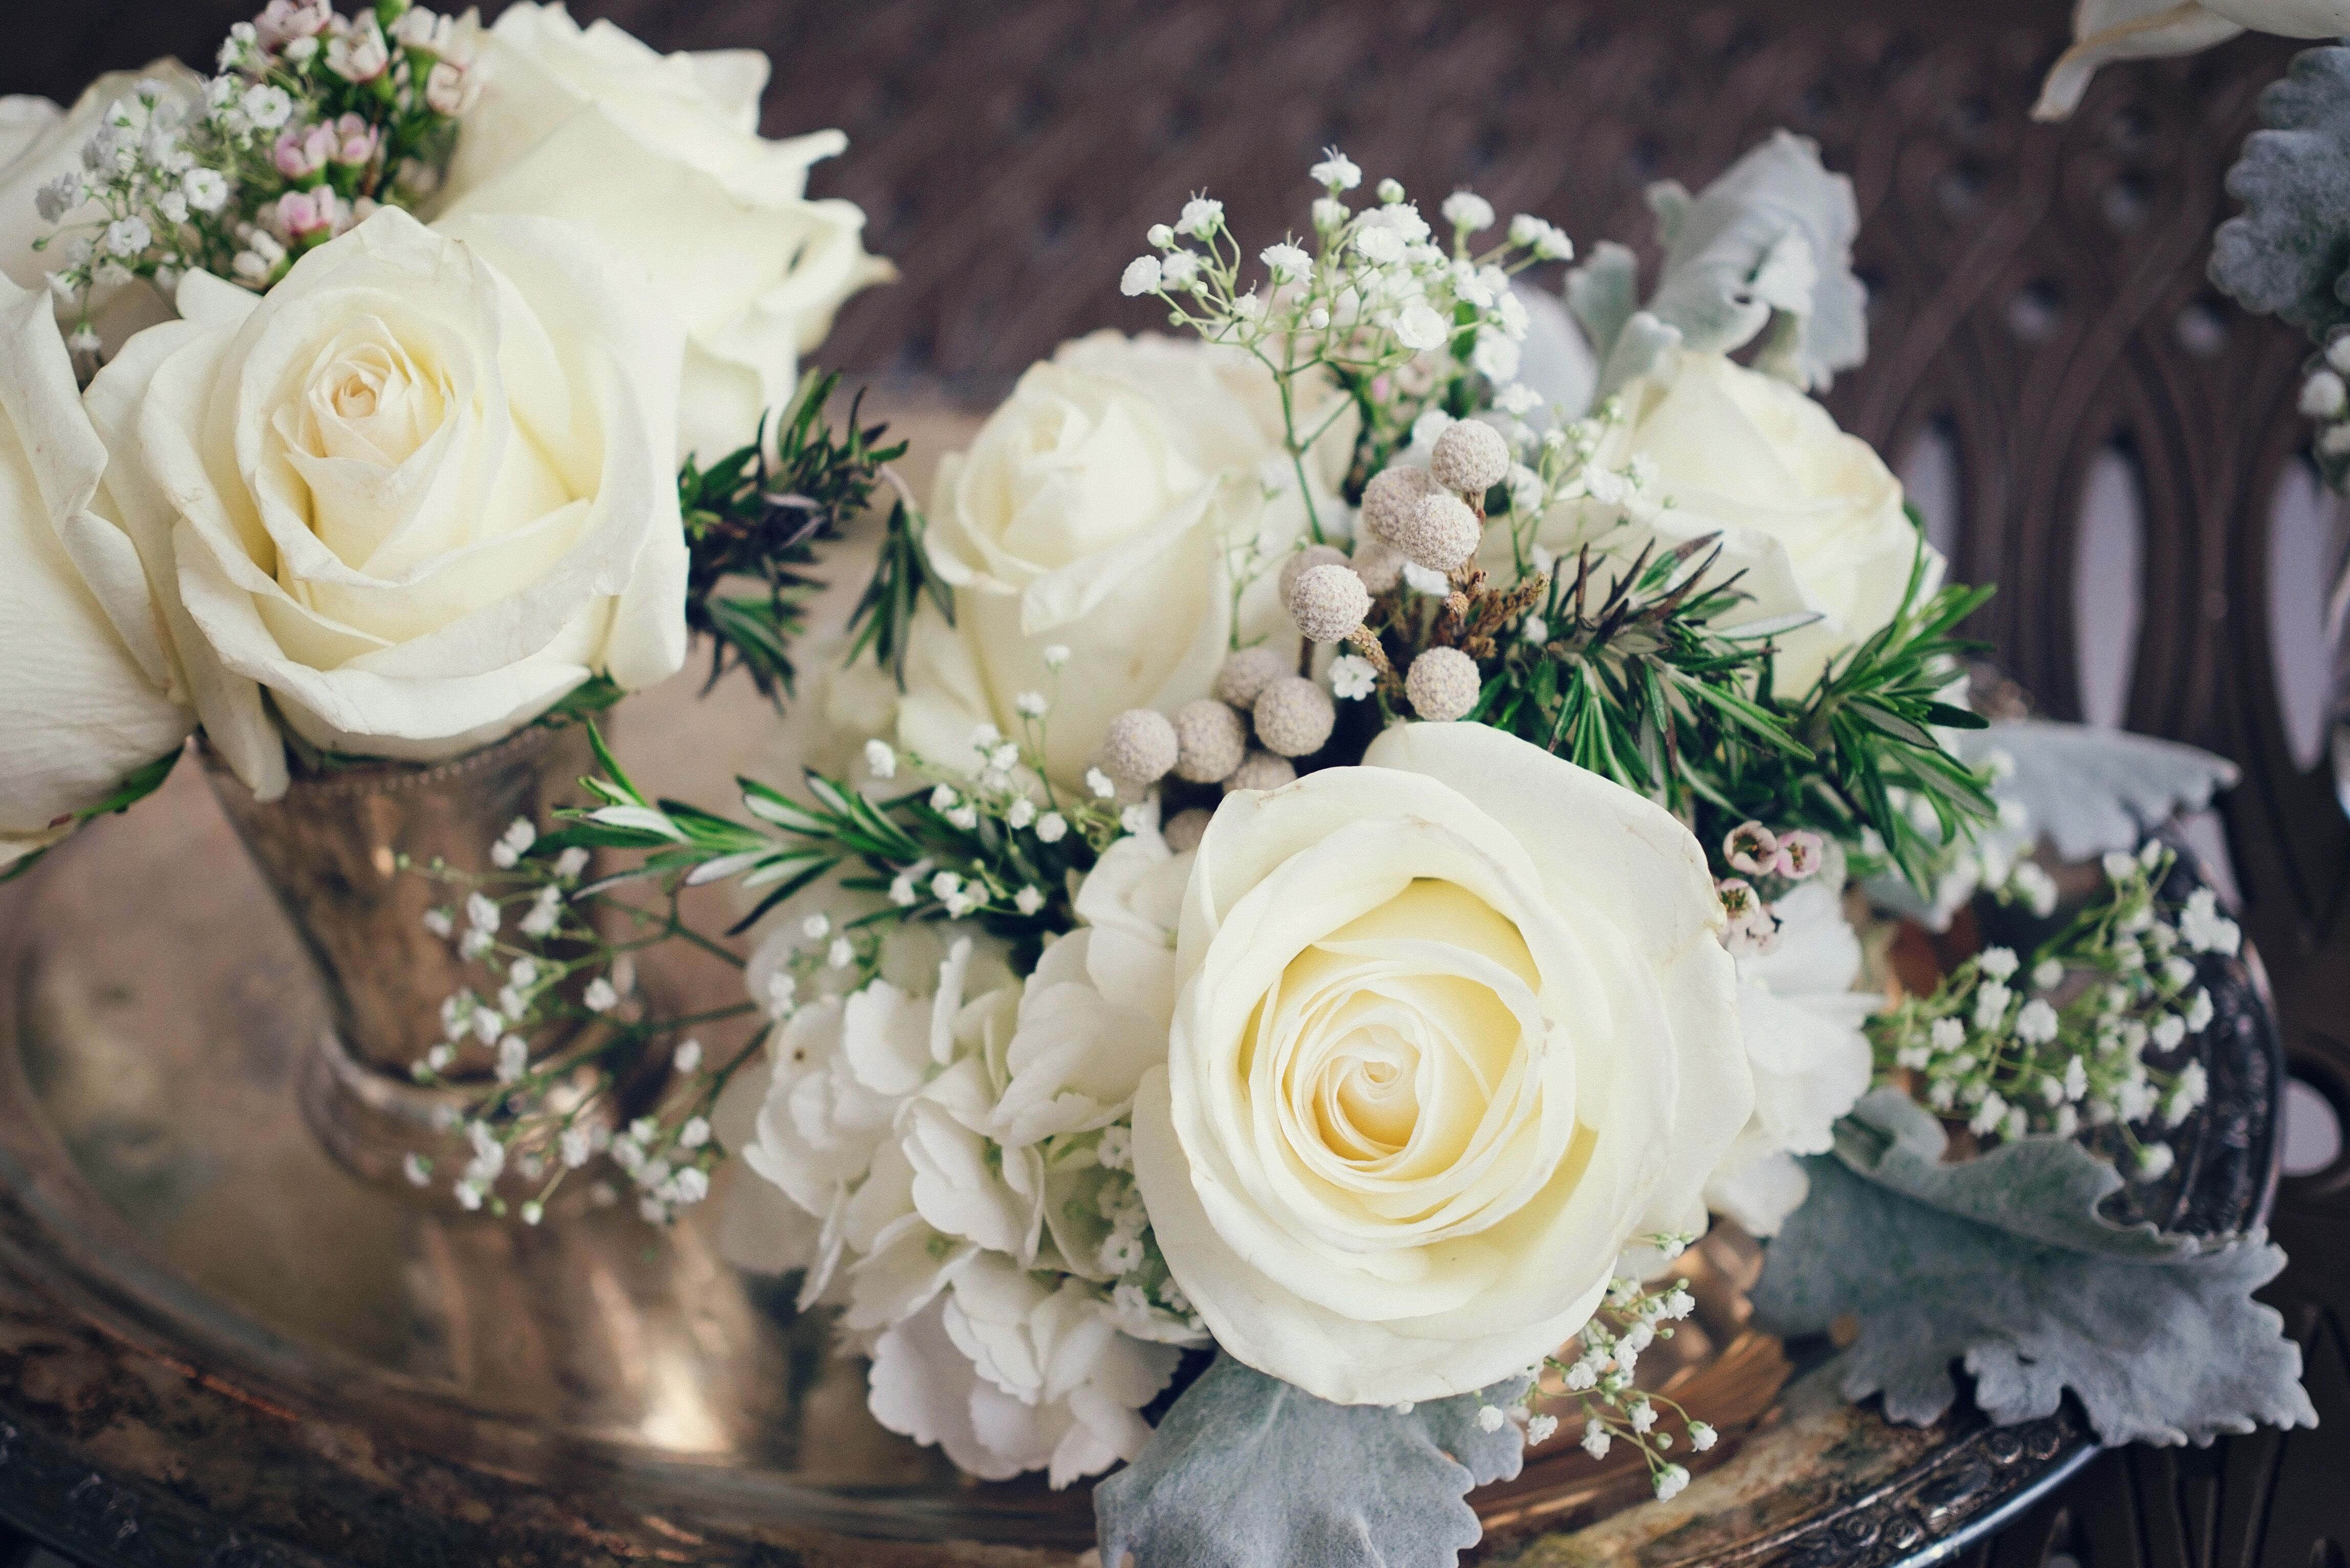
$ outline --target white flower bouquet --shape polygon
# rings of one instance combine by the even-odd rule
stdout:
[[[1851,187],[1781,133],[1700,193],[1660,185],[1661,274],[1602,244],[1551,293],[1538,269],[1574,259],[1557,227],[1456,191],[1433,215],[1334,151],[1314,167],[1305,236],[1244,244],[1206,195],[1155,228],[1119,281],[1181,337],[1088,336],[1029,370],[920,505],[888,493],[879,430],[833,431],[796,363],[845,293],[879,275],[850,208],[803,199],[806,164],[837,143],[755,136],[756,61],[671,57],[525,4],[487,31],[387,2],[356,20],[276,0],[203,84],[157,73],[78,127],[74,167],[47,131],[5,176],[61,227],[50,293],[11,296],[1,634],[33,676],[2,681],[1,841],[26,858],[86,815],[129,803],[193,724],[259,793],[336,756],[442,758],[536,721],[570,722],[681,667],[690,633],[782,693],[815,548],[866,514],[878,541],[865,593],[794,692],[798,780],[744,780],[739,815],[646,795],[600,742],[589,805],[511,828],[427,919],[476,969],[414,1076],[466,1099],[462,1164],[411,1158],[409,1179],[535,1226],[574,1182],[667,1224],[735,1159],[725,1233],[743,1263],[783,1272],[868,1364],[872,1415],[981,1480],[1092,1478],[1107,1564],[1449,1564],[1480,1532],[1465,1497],[1565,1430],[1595,1459],[1629,1449],[1668,1500],[1736,1440],[1642,1371],[1695,1304],[1676,1262],[1716,1223],[1765,1241],[1757,1310],[1790,1334],[1859,1320],[1838,1386],[1919,1422],[1956,1402],[1955,1359],[1993,1420],[2045,1417],[2070,1390],[2111,1443],[2314,1420],[2280,1319],[2248,1295],[2282,1263],[2261,1236],[2177,1236],[2118,1221],[2211,1092],[2203,1050],[2238,929],[2147,831],[2231,775],[2185,748],[1974,712],[1963,623],[1990,590],[1950,586],[1888,471],[1810,395],[1866,355]],[[666,1016],[634,991],[639,953],[682,940],[742,965],[748,997]],[[1919,972],[1891,948],[1972,903],[1993,933]],[[680,913],[685,888],[738,888],[747,957]],[[2095,861],[2066,901],[2054,868]]]

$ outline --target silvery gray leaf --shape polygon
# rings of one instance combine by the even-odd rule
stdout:
[[[2223,758],[2178,742],[2072,723],[2032,719],[1995,723],[1982,730],[1953,732],[1957,754],[1976,764],[2001,752],[2014,762],[2013,774],[1994,787],[1995,797],[2018,801],[2028,815],[2031,831],[2045,836],[2058,855],[2070,861],[2137,846],[2147,834],[2178,813],[2199,810],[2210,804],[2216,791],[2232,786],[2240,776],[2236,765]]]
[[[2149,833],[2176,815],[2200,810],[2239,777],[2235,765],[2221,757],[2172,742],[2053,720],[1999,721],[1981,730],[1943,733],[1955,753],[1976,764],[2001,752],[2014,763],[2012,775],[1991,784],[1993,800],[2021,811],[2019,819],[1981,826],[1972,844],[1976,859],[2002,867],[2027,855],[2044,835],[2060,857],[2077,861],[2112,850],[2134,849]],[[1910,916],[1939,930],[1978,889],[1971,876],[1956,877],[1927,899],[1898,876],[1884,876],[1867,883],[1869,896],[1895,913]]]
[[[1600,241],[1592,247],[1585,263],[1567,273],[1563,292],[1567,306],[1587,335],[1593,352],[1604,365],[1611,357],[1627,323],[1639,307],[1637,256],[1629,248],[1612,241]]]
[[[1814,142],[1782,130],[1753,149],[1695,198],[1673,182],[1661,182],[1648,192],[1667,248],[1662,277],[1646,308],[1695,350],[1727,353],[1744,346],[1776,317],[1782,323],[1757,365],[1809,389],[1825,389],[1835,372],[1862,363],[1866,354],[1866,292],[1850,267],[1851,244],[1859,223],[1850,180],[1824,169]],[[1601,390],[1612,390],[1630,375],[1611,345]]]
[[[1463,1499],[1472,1487],[1517,1476],[1522,1463],[1522,1436],[1512,1421],[1489,1434],[1477,1427],[1476,1411],[1485,1404],[1513,1404],[1525,1386],[1523,1378],[1473,1395],[1418,1405],[1407,1414],[1384,1407],[1331,1405],[1222,1355],[1168,1411],[1139,1459],[1096,1486],[1095,1501],[1102,1562],[1172,1568],[1454,1568],[1460,1552],[1479,1541],[1482,1527]]]
[[[2276,315],[2319,338],[2350,320],[2350,48],[2330,46],[2308,50],[2295,57],[2285,78],[2262,91],[2257,110],[2265,129],[2252,133],[2225,182],[2229,194],[2244,203],[2245,212],[2219,227],[2209,268],[2210,280],[2252,312]]]
[[[2283,1267],[2283,1253],[2256,1235],[2208,1243],[2110,1226],[2093,1208],[2118,1179],[2077,1144],[2052,1137],[2024,1138],[1970,1163],[1939,1165],[1945,1141],[1933,1117],[1898,1095],[1882,1091],[1866,1099],[1839,1136],[1837,1154],[1804,1160],[1811,1193],[1770,1246],[1753,1297],[1759,1321],[1783,1334],[1817,1334],[1848,1313],[1859,1318],[1859,1335],[1840,1360],[1840,1391],[1855,1401],[1880,1394],[1888,1418],[1917,1425],[1937,1419],[1957,1398],[1953,1360],[1973,1376],[1975,1402],[1999,1424],[2049,1416],[2070,1387],[2104,1442],[2207,1443],[2219,1434],[2316,1423],[2300,1380],[2301,1358],[2278,1314],[2250,1296]]]
[[[1527,422],[1540,431],[1550,427],[1552,409],[1561,410],[1567,420],[1581,418],[1590,407],[1596,383],[1599,368],[1591,341],[1561,298],[1522,281],[1513,288],[1526,308],[1528,331],[1523,341],[1518,381],[1542,397],[1544,408],[1529,415]]]

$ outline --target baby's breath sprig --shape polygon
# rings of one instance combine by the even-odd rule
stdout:
[[[2158,893],[2177,857],[2158,840],[2139,852],[2105,857],[2106,880],[2095,897],[2068,924],[2025,956],[1996,946],[1959,965],[1929,996],[1908,999],[1868,1023],[1879,1080],[1901,1086],[1939,1115],[1963,1117],[1979,1139],[2015,1139],[2038,1132],[2071,1137],[2085,1127],[2112,1129],[2140,1180],[2168,1171],[2174,1156],[2158,1130],[2178,1126],[2206,1098],[2208,1081],[2199,1060],[2168,1069],[2151,1066],[2146,1056],[2173,1053],[2213,1019],[2212,998],[2197,981],[2196,954],[2233,954],[2241,936],[2209,888],[2199,888],[2181,905],[2168,905]]]
[[[199,268],[259,291],[274,284],[303,252],[346,231],[382,204],[411,204],[436,187],[454,146],[458,117],[475,91],[471,70],[479,26],[396,0],[380,0],[347,18],[328,0],[273,0],[254,21],[236,23],[219,54],[219,70],[194,100],[151,78],[110,107],[81,153],[80,166],[43,185],[35,199],[39,218],[62,229],[34,243],[45,252],[64,239],[52,286],[85,311],[68,346],[88,356],[99,346],[87,316],[93,289],[145,276],[168,288]]]
[[[1709,1451],[1717,1440],[1716,1429],[1663,1394],[1640,1388],[1635,1381],[1639,1357],[1653,1343],[1674,1336],[1674,1324],[1692,1314],[1696,1303],[1685,1278],[1653,1291],[1629,1275],[1611,1280],[1600,1307],[1564,1353],[1546,1357],[1529,1372],[1532,1381],[1519,1402],[1525,1413],[1527,1443],[1537,1447],[1555,1434],[1561,1421],[1542,1407],[1572,1400],[1584,1419],[1581,1446],[1593,1459],[1604,1459],[1619,1440],[1640,1452],[1659,1500],[1671,1499],[1689,1484],[1689,1470],[1669,1457],[1677,1441],[1659,1412],[1669,1412],[1693,1451]],[[1686,1249],[1690,1237],[1656,1235],[1644,1241],[1669,1259]],[[1510,1412],[1489,1404],[1477,1412],[1480,1426],[1497,1432]]]
[[[615,896],[605,883],[583,884],[591,854],[518,818],[491,848],[492,871],[470,873],[436,860],[421,870],[452,889],[456,902],[427,911],[426,926],[484,971],[484,981],[445,998],[440,1013],[443,1039],[411,1066],[416,1081],[456,1096],[448,1124],[463,1137],[471,1154],[453,1183],[460,1206],[506,1213],[504,1185],[532,1188],[520,1217],[534,1225],[568,1175],[607,1152],[645,1189],[646,1215],[658,1220],[707,1194],[710,1162],[707,1108],[758,1039],[706,1081],[701,1078],[702,1045],[691,1037],[671,1048],[671,1063],[687,1092],[665,1096],[661,1111],[615,1137],[616,1090],[658,1043],[695,1028],[753,1016],[759,1009],[748,1002],[679,1016],[650,1017],[630,1000],[637,954],[670,941],[686,940],[734,965],[743,961],[683,919],[671,887],[666,909],[655,909]],[[420,1187],[433,1182],[434,1161],[421,1154],[409,1157],[406,1175]]]
[[[1120,280],[1123,294],[1154,297],[1168,306],[1170,323],[1245,351],[1273,373],[1283,402],[1284,443],[1304,496],[1315,543],[1329,536],[1306,473],[1305,456],[1351,407],[1361,418],[1349,481],[1357,486],[1407,441],[1423,414],[1470,411],[1475,379],[1498,387],[1515,383],[1528,313],[1509,287],[1512,275],[1539,262],[1569,258],[1573,246],[1552,223],[1523,213],[1511,222],[1502,241],[1480,252],[1471,240],[1496,223],[1492,206],[1472,192],[1455,192],[1440,213],[1451,233],[1449,250],[1397,181],[1381,181],[1375,203],[1357,212],[1346,197],[1363,179],[1354,162],[1332,150],[1310,172],[1325,193],[1313,203],[1311,251],[1293,234],[1257,252],[1264,284],[1243,283],[1250,260],[1218,202],[1201,193],[1186,202],[1176,223],[1153,225],[1147,237],[1154,252],[1131,261]],[[1327,399],[1306,394],[1314,379],[1326,379],[1341,396]]]

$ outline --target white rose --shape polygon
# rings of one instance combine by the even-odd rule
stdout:
[[[2038,119],[2060,119],[2074,110],[2097,68],[2113,61],[2192,53],[2217,45],[2249,30],[2297,38],[2337,37],[2350,33],[2350,0],[2079,0],[2074,15],[2074,43],[2053,65],[2032,114]]]
[[[433,231],[391,208],[306,255],[265,299],[197,274],[179,290],[182,318],[141,332],[93,382],[86,400],[114,460],[108,482],[153,580],[210,741],[265,799],[285,787],[286,762],[262,692],[307,741],[337,751],[424,761],[445,759],[512,732],[597,671],[632,690],[667,677],[683,662],[686,554],[671,464],[681,330],[664,310],[561,224],[539,219],[472,219]]]
[[[1613,429],[1595,462],[1619,468],[1637,453],[1656,465],[1651,495],[1670,504],[1635,508],[1629,536],[1609,535],[1609,545],[1627,557],[1652,538],[1666,549],[1711,534],[1722,535],[1716,579],[1743,570],[1740,587],[1754,602],[1739,607],[1736,621],[1759,621],[1810,612],[1820,618],[1778,637],[1773,690],[1791,698],[1806,692],[1833,658],[1884,628],[1898,610],[1918,549],[1928,552],[1927,592],[1939,587],[1944,565],[1904,513],[1902,486],[1867,443],[1840,431],[1820,403],[1784,381],[1739,366],[1723,356],[1675,349],[1620,392],[1627,422]],[[1545,543],[1562,551],[1617,520],[1618,509],[1593,504],[1566,510],[1545,524]]]
[[[1881,1000],[1853,989],[1864,967],[1859,940],[1844,918],[1837,891],[1823,881],[1801,884],[1772,906],[1782,925],[1775,949],[1738,958],[1740,1017],[1756,1092],[1753,1116],[1705,1188],[1708,1206],[1759,1236],[1772,1236],[1808,1193],[1808,1182],[1794,1156],[1825,1153],[1833,1146],[1833,1126],[1869,1087],[1872,1051],[1861,1026]]]
[[[1699,845],[1661,808],[1528,743],[1481,725],[1414,724],[1388,730],[1357,767],[1317,771],[1280,790],[1227,796],[1197,851],[1178,940],[1179,994],[1166,1066],[1145,1076],[1135,1104],[1135,1161],[1156,1238],[1174,1277],[1224,1350],[1258,1369],[1334,1402],[1389,1404],[1477,1390],[1540,1359],[1587,1320],[1628,1245],[1647,1235],[1702,1228],[1701,1186],[1753,1106],[1721,909]]]
[[[482,85],[436,202],[439,215],[517,213],[566,219],[642,275],[688,329],[678,451],[710,462],[751,441],[762,413],[783,405],[794,390],[798,357],[819,343],[846,296],[894,273],[862,249],[863,213],[848,201],[806,199],[808,166],[846,148],[837,130],[773,142],[756,134],[769,62],[754,49],[662,56],[606,20],[581,28],[562,6],[524,3],[508,7],[485,36],[474,72]]]
[[[203,79],[174,59],[155,60],[142,71],[109,72],[89,86],[68,110],[46,99],[26,96],[0,97],[0,273],[22,287],[46,293],[47,275],[67,265],[62,251],[77,237],[93,234],[105,214],[96,202],[85,202],[51,223],[41,217],[35,202],[39,190],[62,175],[82,173],[81,151],[111,108],[145,81],[161,88],[163,103],[187,105],[201,102]],[[105,352],[111,353],[137,329],[170,317],[170,306],[148,283],[137,279],[95,289],[88,301],[58,299],[59,319],[69,327],[78,325],[86,305]],[[52,235],[46,248],[34,247]]]
[[[61,836],[73,815],[113,795],[127,775],[179,747],[195,718],[178,698],[176,680],[137,555],[118,524],[99,511],[106,452],[86,414],[46,290],[25,290],[0,277],[0,872]]]
[[[954,627],[926,608],[917,617],[897,726],[901,743],[941,763],[973,764],[968,736],[983,722],[1015,737],[1024,732],[1016,696],[1034,690],[1050,698],[1046,769],[1057,782],[1080,778],[1113,716],[1134,706],[1172,709],[1206,694],[1235,636],[1232,562],[1253,544],[1277,557],[1307,530],[1307,512],[1284,451],[1279,388],[1261,364],[1234,351],[1161,337],[1100,333],[1070,343],[1028,371],[967,451],[941,461],[925,545],[933,568],[957,590]],[[1325,531],[1345,514],[1336,495],[1352,446],[1353,414],[1341,410],[1305,465]],[[1263,571],[1239,597],[1237,636],[1243,643],[1286,628],[1273,570]],[[1042,651],[1055,643],[1072,650],[1066,679],[1055,679]],[[1330,406],[1297,410],[1300,429],[1313,430],[1334,411]]]
[[[1001,1480],[1044,1468],[1055,1488],[1138,1457],[1151,1433],[1139,1413],[1166,1386],[1181,1355],[1174,1346],[1141,1342],[1118,1332],[1099,1290],[1068,1279],[1052,1290],[1003,1259],[982,1254],[920,1313],[884,1333],[875,1345],[869,1387],[871,1409],[884,1426],[923,1443],[940,1445],[960,1469],[983,1479]]]

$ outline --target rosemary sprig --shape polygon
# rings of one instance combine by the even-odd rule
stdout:
[[[679,475],[680,500],[691,556],[686,602],[688,629],[712,641],[711,685],[731,668],[743,668],[761,693],[778,704],[795,690],[790,642],[804,628],[804,605],[823,585],[805,569],[816,563],[817,545],[837,539],[848,521],[869,508],[885,464],[903,456],[906,441],[884,445],[885,424],[860,425],[861,390],[852,401],[843,427],[837,432],[822,416],[842,376],[810,371],[777,420],[775,460],[767,459],[765,421],[755,441],[703,469],[690,458]],[[754,597],[724,597],[720,590],[729,579],[753,579],[765,590]]]

